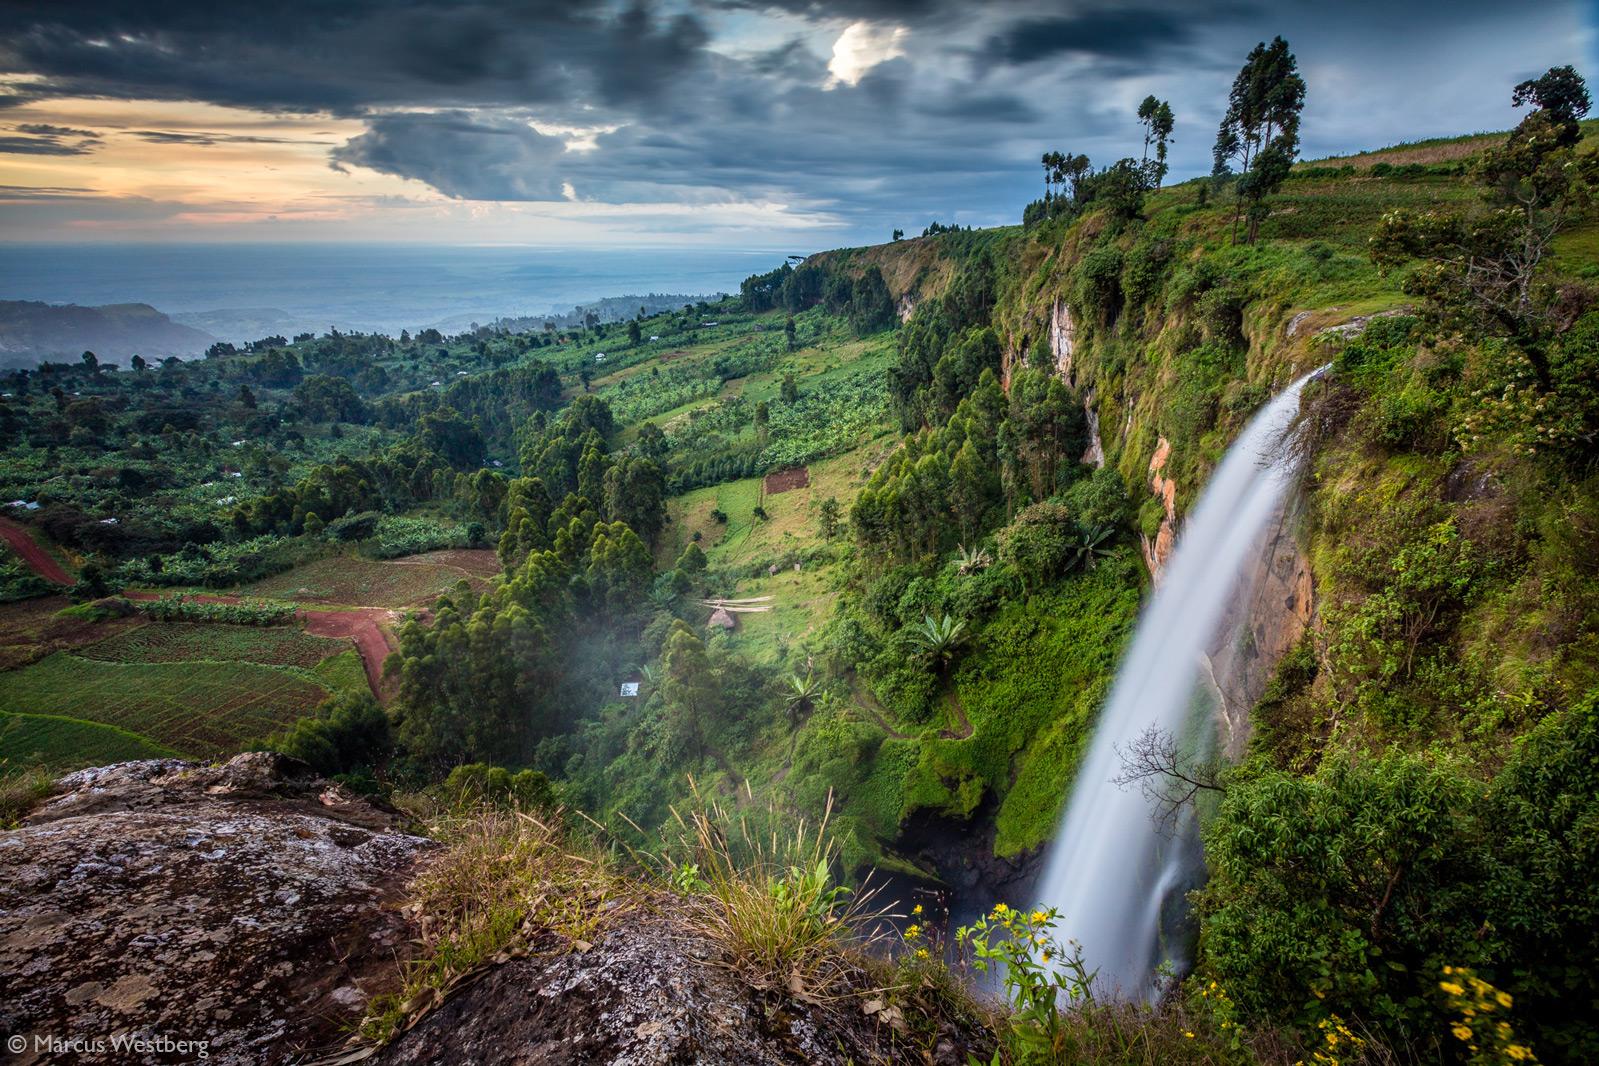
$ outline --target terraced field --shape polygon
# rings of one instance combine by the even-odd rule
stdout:
[[[83,658],[106,662],[133,663],[220,662],[236,661],[309,669],[350,648],[349,642],[310,635],[297,628],[286,626],[259,627],[174,623],[145,625],[114,636],[78,651]]]
[[[310,672],[242,662],[173,662],[139,663],[103,662],[62,651],[21,669],[0,674],[0,713],[53,715],[113,725],[189,755],[211,756],[233,751],[286,725],[314,708],[328,696],[330,689]]]
[[[457,556],[477,553],[443,552],[427,556],[417,556],[401,561],[377,561],[353,557],[335,557],[316,561],[241,589],[243,595],[311,602],[396,608],[424,605],[463,579],[478,579],[479,573],[460,564]]]
[[[0,713],[0,773],[13,766],[36,766],[59,770],[131,760],[176,756],[177,752],[137,735],[110,725],[51,715]]]

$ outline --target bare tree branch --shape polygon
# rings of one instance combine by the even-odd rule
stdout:
[[[1154,806],[1157,823],[1169,826],[1174,824],[1181,810],[1192,803],[1201,792],[1225,792],[1220,780],[1222,766],[1216,762],[1195,760],[1182,753],[1173,735],[1152,725],[1125,748],[1116,748],[1123,765],[1122,772],[1112,780],[1120,789],[1136,784]]]

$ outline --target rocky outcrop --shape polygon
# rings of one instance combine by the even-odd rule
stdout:
[[[231,1065],[287,1062],[303,1050],[337,1043],[362,1013],[368,997],[390,981],[411,934],[394,905],[431,842],[399,830],[396,815],[312,774],[303,764],[269,753],[249,753],[216,767],[175,760],[133,762],[71,774],[16,829],[0,834],[0,1034],[23,1041],[15,1062],[141,1063],[199,1060]]]
[[[1249,735],[1252,709],[1257,705],[1284,655],[1295,645],[1313,619],[1315,610],[1314,585],[1309,562],[1294,533],[1296,510],[1290,506],[1284,508],[1267,530],[1259,550],[1246,557],[1253,562],[1240,575],[1238,588],[1218,625],[1217,638],[1204,653],[1205,676],[1216,702],[1220,747],[1225,758],[1233,763],[1242,758]]]
[[[901,324],[908,323],[916,308],[917,302],[908,291],[900,297],[897,307],[898,318]]]
[[[1091,388],[1085,391],[1083,402],[1089,436],[1089,441],[1080,461],[1085,464],[1092,465],[1099,469],[1105,466],[1105,456],[1100,431],[1100,423],[1094,390]]]
[[[1159,585],[1164,567],[1175,546],[1176,526],[1175,481],[1162,475],[1171,452],[1171,445],[1166,438],[1160,437],[1149,464],[1150,488],[1153,495],[1162,501],[1165,514],[1153,539],[1140,532],[1141,549],[1146,566],[1155,584]]]
[[[631,916],[577,951],[551,935],[524,955],[484,971],[481,977],[432,1010],[370,1060],[382,1066],[450,1066],[473,1063],[513,1066],[648,1066],[693,1062],[702,1066],[770,1066],[925,1061],[920,1052],[897,1046],[898,1013],[878,1002],[851,997],[828,1004],[786,996],[775,1002],[757,995],[705,940],[687,933],[670,915],[681,904],[666,898],[659,914]],[[964,1063],[968,1045],[953,1031],[942,1040],[943,1052],[933,1062]]]
[[[1069,385],[1073,385],[1075,340],[1075,328],[1069,308],[1064,300],[1056,300],[1052,308],[1049,329],[1049,343],[1058,376]]]

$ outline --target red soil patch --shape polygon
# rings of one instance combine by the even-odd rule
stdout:
[[[385,704],[389,696],[382,685],[384,660],[398,647],[383,624],[393,619],[394,612],[379,608],[359,608],[326,611],[301,608],[296,613],[303,622],[306,633],[313,636],[350,639],[356,647],[373,694]],[[241,596],[200,594],[187,597],[195,601],[215,603],[238,603]],[[146,592],[126,593],[129,599],[154,600],[158,594]]]
[[[361,658],[369,683],[375,696],[386,703],[387,694],[382,690],[383,664],[388,655],[397,649],[388,631],[381,623],[389,619],[390,612],[378,609],[364,609],[341,611],[300,611],[307,634],[324,637],[345,637],[353,641]]]
[[[0,518],[0,534],[22,560],[41,577],[50,582],[65,585],[73,584],[74,580],[56,560],[33,540],[26,527],[7,518]]]
[[[771,495],[809,486],[808,468],[802,466],[774,472],[765,476],[763,483],[765,493]]]

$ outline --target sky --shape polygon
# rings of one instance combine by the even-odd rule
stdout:
[[[1291,44],[1309,88],[1301,135],[1306,159],[1427,137],[1512,127],[1511,86],[1556,64],[1597,76],[1595,4],[1542,0],[1222,0],[1051,0],[678,0],[552,3],[541,0],[160,0],[5,0],[0,5],[0,242],[348,241],[553,246],[819,248],[885,240],[895,227],[917,233],[931,220],[983,227],[1013,222],[1042,189],[1038,155],[1052,149],[1088,154],[1100,166],[1143,151],[1135,107],[1150,92],[1170,102],[1176,116],[1172,180],[1209,173],[1210,149],[1233,76],[1253,44],[1281,33]]]

